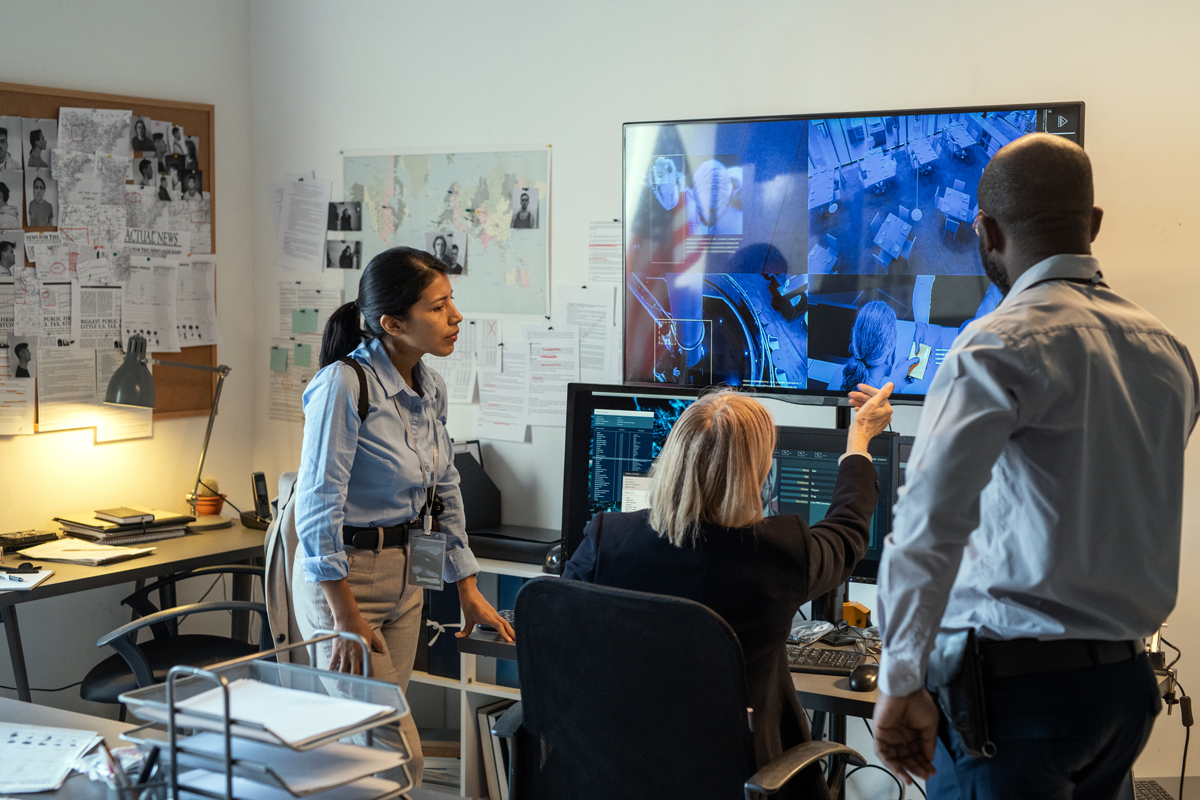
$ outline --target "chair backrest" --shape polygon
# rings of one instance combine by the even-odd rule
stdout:
[[[910,209],[901,205],[899,208],[899,217],[906,222],[911,221],[911,214]]]
[[[833,235],[826,233],[826,240],[828,249],[831,254],[838,254],[838,240]]]
[[[742,797],[744,781],[755,771],[753,744],[748,721],[743,656],[735,634],[726,622],[703,605],[684,599],[549,578],[530,581],[520,592],[515,603],[517,645],[524,725],[517,735],[512,772],[512,796],[528,800],[540,798],[686,797],[695,800]]]
[[[959,179],[954,179],[954,189],[961,192],[965,190],[965,182]]]
[[[873,235],[877,234],[882,224],[882,218],[880,213],[877,213],[870,224],[870,228]]]
[[[910,254],[915,243],[914,239],[906,239],[902,247],[901,254],[900,252],[901,257],[908,258]]]
[[[958,222],[947,217],[944,235],[952,238],[956,237],[959,226]]]

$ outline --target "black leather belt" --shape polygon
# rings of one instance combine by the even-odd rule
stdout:
[[[372,527],[361,527],[343,526],[343,541],[345,545],[363,550],[374,550],[380,546],[379,539],[380,528]],[[410,528],[421,526],[418,519],[401,525],[382,528],[383,534],[382,548],[407,547]]]
[[[1033,639],[1017,639],[1008,641],[980,640],[984,672],[991,678],[1006,678],[1047,672],[1096,667],[1127,661],[1145,649],[1141,641],[1066,640],[1040,641]]]

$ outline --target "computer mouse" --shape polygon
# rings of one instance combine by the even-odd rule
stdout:
[[[544,573],[557,575],[561,574],[563,570],[562,555],[562,548],[561,543],[552,546],[548,551],[544,559],[543,568]]]
[[[849,677],[849,686],[852,691],[863,692],[873,691],[877,689],[879,665],[874,663],[862,663],[853,669]]]

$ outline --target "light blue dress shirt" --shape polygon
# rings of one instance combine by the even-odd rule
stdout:
[[[929,649],[938,630],[976,629],[983,638],[1132,640],[1153,634],[1175,606],[1179,573],[1184,451],[1197,417],[1197,373],[1187,349],[1155,317],[1107,288],[1054,279],[1091,279],[1099,272],[1095,258],[1062,254],[1038,263],[1021,275],[993,313],[971,323],[955,341],[930,388],[879,573],[879,618],[884,645],[879,688],[898,697],[922,688]]]
[[[468,546],[458,472],[454,466],[451,440],[446,429],[447,391],[442,377],[419,361],[413,372],[414,383],[422,389],[423,397],[405,384],[379,340],[363,342],[350,356],[365,367],[369,399],[369,415],[361,425],[357,409],[358,377],[350,367],[337,362],[318,371],[302,395],[305,420],[300,470],[297,481],[296,524],[301,553],[300,565],[308,581],[338,580],[348,575],[348,560],[343,548],[342,527],[388,527],[413,520],[423,509],[426,496],[423,485],[434,485],[446,508],[439,521],[447,542],[443,579],[451,583],[480,571],[476,560]],[[436,477],[433,473],[435,443],[438,451]]]

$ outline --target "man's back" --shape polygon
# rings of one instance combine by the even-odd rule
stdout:
[[[966,328],[942,368],[958,378],[935,383],[909,470],[909,488],[898,508],[897,531],[919,530],[921,512],[929,510],[940,481],[913,481],[913,473],[951,469],[952,465],[925,463],[925,453],[941,452],[955,429],[936,413],[940,403],[969,404],[972,411],[1004,417],[1012,427],[979,500],[979,522],[964,553],[942,622],[943,629],[976,628],[986,639],[1039,638],[1131,639],[1151,634],[1174,607],[1177,586],[1184,449],[1196,417],[1196,374],[1186,348],[1150,314],[1107,288],[1086,281],[1097,270],[1094,258],[1060,255],[1032,269],[993,313]],[[957,406],[952,412],[969,424],[972,417]]]

